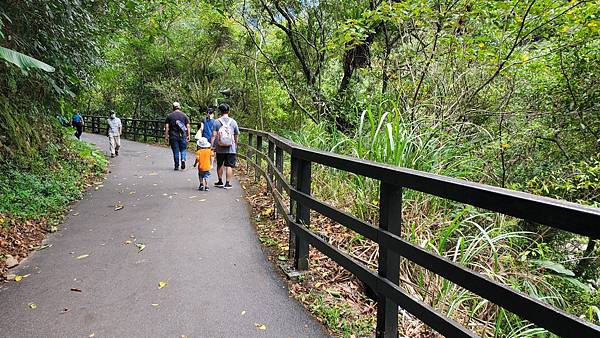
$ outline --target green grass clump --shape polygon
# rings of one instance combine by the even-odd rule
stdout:
[[[103,175],[108,162],[105,157],[90,144],[66,139],[65,144],[49,144],[43,152],[37,153],[28,159],[29,164],[25,165],[25,161],[17,161],[1,164],[0,189],[0,213],[14,219],[40,220],[44,218],[49,219],[59,216],[68,207],[69,203],[81,197],[88,177],[95,175]]]

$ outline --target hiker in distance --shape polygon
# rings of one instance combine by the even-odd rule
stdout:
[[[76,128],[75,137],[78,139],[80,139],[83,132],[84,124],[84,120],[80,113],[76,112],[73,116],[71,122],[72,126]]]
[[[122,131],[122,124],[120,118],[116,117],[116,112],[111,110],[110,115],[111,116],[107,119],[108,129],[107,131],[108,133],[111,158],[119,155],[119,150],[121,145],[120,138]]]
[[[186,168],[187,148],[187,144],[190,139],[190,121],[187,115],[181,111],[181,106],[179,102],[174,102],[172,105],[172,112],[166,117],[165,124],[165,141],[169,144],[173,152],[174,166],[174,170],[184,169]]]
[[[233,170],[236,166],[236,156],[239,131],[237,122],[229,116],[230,108],[228,104],[221,104],[218,108],[220,116],[215,122],[213,128],[213,132],[210,144],[215,148],[217,163],[218,182],[215,183],[215,186],[227,189],[232,189],[231,182],[233,174]],[[225,185],[222,180],[224,168],[226,172],[226,180]]]

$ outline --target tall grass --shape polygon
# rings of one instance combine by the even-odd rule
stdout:
[[[518,230],[515,219],[406,189],[403,194],[403,237],[430,251],[487,276],[559,307],[564,305],[560,293],[547,281],[542,273],[530,269],[519,257],[522,249],[536,245],[530,233]],[[457,140],[448,134],[457,134],[444,129],[434,121],[423,118],[410,123],[404,120],[398,108],[387,113],[370,109],[362,111],[355,135],[345,135],[325,125],[310,125],[286,135],[293,141],[311,147],[396,166],[475,181],[486,181],[486,163],[480,156],[480,148],[493,141],[489,133],[480,129],[476,138],[471,135]],[[404,259],[401,264],[401,285],[414,295],[483,336],[506,337],[539,337],[548,335],[546,331],[538,328],[462,288]],[[376,225],[378,220],[379,185],[377,181],[325,167],[314,165],[312,192],[319,198],[344,209],[359,217]],[[376,244],[372,242],[373,250],[362,250],[368,254],[359,258],[363,261],[375,260]],[[348,236],[340,246],[351,250],[355,236]]]

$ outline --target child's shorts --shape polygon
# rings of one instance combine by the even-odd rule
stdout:
[[[200,171],[198,172],[199,178],[200,179],[208,179],[210,176],[210,171]]]

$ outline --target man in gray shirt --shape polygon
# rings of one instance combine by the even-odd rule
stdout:
[[[230,108],[228,104],[221,104],[218,108],[221,116],[213,123],[213,132],[211,142],[216,153],[218,181],[215,186],[227,189],[231,189],[231,179],[233,175],[233,168],[235,168],[237,160],[236,156],[239,131],[237,122],[229,116]],[[226,180],[225,185],[222,180],[223,172],[224,167],[226,171]]]
[[[108,128],[108,133],[111,157],[119,156],[119,151],[121,143],[120,140],[120,136],[122,132],[122,125],[121,120],[117,117],[115,112],[111,110],[110,116],[107,120]]]

